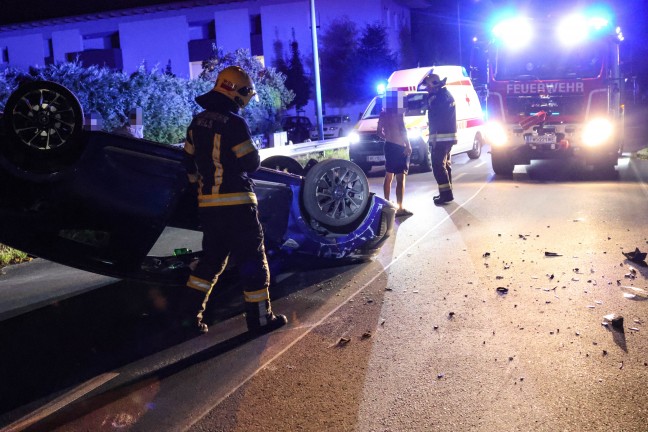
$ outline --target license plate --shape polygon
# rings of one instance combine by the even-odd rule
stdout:
[[[385,158],[384,155],[380,155],[378,156],[367,156],[367,161],[370,162],[385,162]]]
[[[525,141],[529,144],[543,145],[550,144],[556,144],[556,136],[554,135],[543,135],[539,136],[527,136]]]

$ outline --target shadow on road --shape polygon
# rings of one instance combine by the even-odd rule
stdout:
[[[183,288],[151,285],[129,281],[120,281],[115,283],[16,317],[0,322],[0,343],[3,353],[0,360],[0,426],[5,425],[54,400],[63,392],[102,374],[120,369],[127,365],[179,344],[186,340],[172,325],[167,313],[169,305]],[[224,321],[243,313],[244,308],[241,288],[232,275],[225,274],[212,294],[204,319],[209,325]],[[275,300],[339,275],[350,269],[346,266],[294,274],[271,288],[271,297]],[[191,365],[217,356],[246,342],[249,336],[244,334],[218,344],[178,362],[150,372],[151,376],[170,375]],[[149,376],[139,376],[136,381],[146,380]]]

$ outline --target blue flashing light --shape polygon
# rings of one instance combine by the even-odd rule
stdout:
[[[378,95],[384,95],[386,90],[386,85],[383,81],[376,86],[376,90]]]
[[[502,20],[494,26],[492,32],[494,36],[509,48],[520,48],[525,46],[530,42],[533,37],[533,31],[530,21],[523,17],[517,17]]]

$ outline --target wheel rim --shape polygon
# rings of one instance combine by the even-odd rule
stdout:
[[[73,102],[60,93],[52,90],[44,89],[37,89],[25,94],[16,105],[12,113],[13,131],[22,143],[31,149],[44,151],[57,149],[66,143],[75,130],[75,115],[73,107]]]
[[[345,167],[335,167],[325,172],[317,181],[316,194],[317,203],[322,212],[332,219],[340,220],[348,218],[362,210],[362,204],[366,197],[367,192],[358,173]]]

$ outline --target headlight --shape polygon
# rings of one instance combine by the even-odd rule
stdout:
[[[421,129],[417,128],[407,129],[407,135],[410,140],[412,139],[416,139],[421,138],[422,134],[421,133]]]
[[[503,125],[497,122],[490,122],[486,124],[485,131],[486,137],[490,144],[494,146],[502,146],[506,144],[508,140],[507,133]]]
[[[350,132],[347,137],[347,140],[348,138],[350,144],[354,144],[359,142],[360,141],[360,137],[358,133],[356,132]]]
[[[582,139],[584,145],[591,147],[599,146],[609,140],[612,136],[614,128],[611,122],[606,119],[601,118],[592,120],[586,124],[583,130]]]

